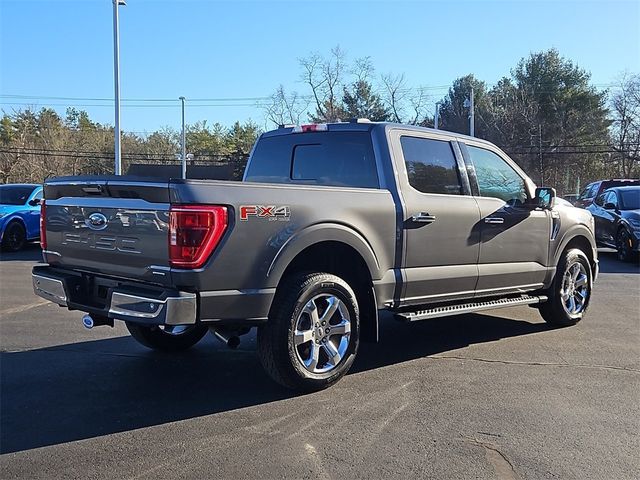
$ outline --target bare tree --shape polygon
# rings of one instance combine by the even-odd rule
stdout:
[[[340,119],[341,114],[340,101],[343,88],[343,80],[346,68],[346,53],[338,45],[332,49],[328,58],[323,57],[317,53],[312,54],[308,57],[299,60],[303,70],[302,81],[310,87],[315,104],[316,112],[311,118],[315,121],[335,121]]]
[[[300,124],[300,118],[307,110],[309,106],[309,100],[295,92],[288,95],[281,84],[276,91],[271,96],[268,104],[264,107],[266,119],[276,125],[291,124]]]
[[[619,90],[611,97],[611,111],[613,116],[611,128],[612,146],[616,153],[613,158],[619,162],[622,175],[626,178],[630,178],[637,171],[640,164],[640,75],[636,74],[630,75],[625,73],[620,79]]]
[[[430,104],[429,100],[429,96],[426,92],[425,88],[419,86],[415,91],[408,96],[408,102],[411,108],[412,113],[408,121],[409,124],[416,125],[423,123],[427,119],[428,113],[428,108]]]
[[[392,114],[392,120],[399,123],[402,123],[403,115],[405,106],[405,102],[408,96],[408,91],[404,74],[396,75],[390,73],[381,76],[381,80],[383,89],[383,99]]]

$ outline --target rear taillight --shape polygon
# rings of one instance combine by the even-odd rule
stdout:
[[[46,250],[47,246],[46,231],[46,208],[45,201],[43,198],[40,205],[40,242],[42,250]]]
[[[206,262],[224,234],[228,223],[227,208],[223,206],[193,205],[178,205],[170,207],[169,256],[171,266],[179,268],[200,268]]]

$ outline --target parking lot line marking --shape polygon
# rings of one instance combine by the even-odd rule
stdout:
[[[36,302],[31,304],[14,307],[3,310],[0,311],[0,316],[9,315],[26,311],[40,306],[49,304],[51,302],[44,300],[45,301]]]

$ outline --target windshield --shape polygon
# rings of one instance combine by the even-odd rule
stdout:
[[[31,186],[9,185],[0,185],[0,204],[7,205],[24,205],[35,188]]]
[[[640,188],[636,189],[628,190],[620,190],[621,200],[621,210],[633,210],[640,209]]]

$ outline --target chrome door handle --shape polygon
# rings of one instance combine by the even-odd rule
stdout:
[[[498,217],[486,217],[484,221],[488,224],[503,224],[504,222],[504,218]]]
[[[423,212],[414,215],[410,217],[411,222],[422,223],[431,223],[435,221],[436,220],[436,216]]]

